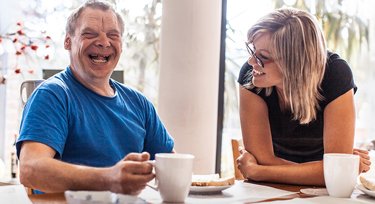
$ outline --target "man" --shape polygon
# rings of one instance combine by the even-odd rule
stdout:
[[[67,190],[109,190],[113,192],[132,194],[138,194],[154,176],[151,165],[146,161],[153,158],[155,153],[164,152],[173,152],[174,142],[161,122],[152,104],[142,95],[138,92],[110,79],[111,74],[118,62],[122,49],[122,36],[124,27],[122,18],[110,5],[104,2],[91,0],[87,2],[71,14],[67,23],[64,47],[70,52],[70,65],[67,69],[44,82],[32,95],[25,107],[20,129],[20,136],[17,142],[17,151],[20,161],[20,181],[26,186],[46,192],[61,192]]]

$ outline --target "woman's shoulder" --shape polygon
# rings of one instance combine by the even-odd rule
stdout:
[[[327,58],[327,62],[323,79],[321,86],[323,98],[324,96],[324,102],[327,104],[351,89],[357,90],[357,86],[355,85],[352,71],[348,63],[343,59],[336,53],[332,52],[328,52]]]
[[[323,82],[331,84],[332,83],[337,83],[337,86],[338,85],[342,84],[339,82],[346,79],[346,83],[350,82],[349,83],[353,80],[353,75],[350,67],[349,64],[336,53],[330,52],[328,52],[327,60]],[[341,80],[340,81],[336,81],[339,80]]]
[[[343,59],[339,54],[334,52],[328,51],[327,54],[327,63],[326,68],[333,67],[339,69],[350,69],[350,67],[346,60]]]

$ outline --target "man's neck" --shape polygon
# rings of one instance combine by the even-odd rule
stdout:
[[[71,70],[73,75],[82,85],[96,93],[100,95],[110,97],[115,95],[115,91],[110,85],[109,81],[109,77],[103,78],[89,78],[86,74],[86,78],[82,77],[78,72],[71,67]]]

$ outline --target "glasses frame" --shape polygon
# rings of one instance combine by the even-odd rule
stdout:
[[[246,47],[249,54],[250,54],[251,58],[249,58],[249,60],[254,57],[255,57],[256,61],[256,62],[260,67],[264,68],[264,63],[255,53],[255,49],[250,47],[250,46],[254,47],[252,43],[245,42]]]

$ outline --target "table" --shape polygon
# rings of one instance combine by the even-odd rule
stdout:
[[[66,204],[66,201],[63,193],[53,193],[51,194],[30,195],[29,196],[30,200],[35,204]],[[276,188],[283,190],[290,191],[298,192],[303,188],[314,188],[311,186],[301,186],[282,184],[271,183],[257,182],[251,182],[259,185],[263,185]],[[296,198],[302,198],[311,197],[311,196],[300,193],[296,193],[294,194],[282,197],[265,200],[265,201],[286,200]]]

